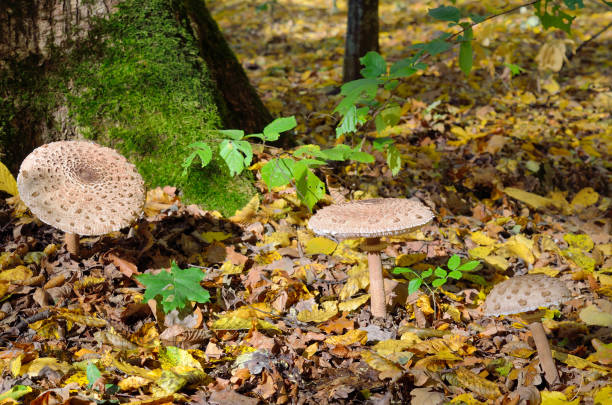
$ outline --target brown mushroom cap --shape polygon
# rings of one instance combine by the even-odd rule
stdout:
[[[379,198],[375,199],[359,200],[328,206],[318,211],[309,221],[308,226],[314,233],[341,239],[364,237],[369,238],[401,234],[424,225],[433,219],[433,213],[419,201],[399,198]]]
[[[568,300],[571,296],[570,292],[565,285],[563,281],[541,274],[528,274],[521,276],[514,277],[497,284],[489,293],[484,304],[484,314],[487,316],[493,316],[515,314],[534,310],[540,307],[547,307],[559,304]]]
[[[140,214],[144,205],[145,193],[144,183],[135,166],[114,150],[91,142],[79,141],[61,141],[47,144],[35,149],[22,163],[17,180],[20,197],[30,209],[40,220],[65,232],[83,235],[98,235],[118,230],[132,223]]]

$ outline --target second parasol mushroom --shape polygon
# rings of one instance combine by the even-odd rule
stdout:
[[[498,284],[489,292],[484,304],[484,312],[485,316],[509,315],[532,311],[542,307],[557,305],[568,300],[571,296],[570,292],[562,281],[542,274],[529,274],[513,277]],[[541,322],[537,321],[528,324],[533,337],[539,357],[540,363],[549,384],[554,385],[560,381],[558,372],[555,365],[547,338]]]
[[[320,210],[309,220],[308,227],[316,234],[337,239],[346,239],[365,238],[365,242],[359,247],[367,252],[369,269],[371,304],[371,312],[376,317],[382,318],[386,317],[386,303],[380,253],[386,246],[381,242],[380,237],[399,235],[420,227],[431,221],[434,217],[432,212],[419,201],[397,198],[378,198],[376,199],[358,200],[329,206]]]
[[[68,251],[74,256],[79,256],[79,235],[99,235],[118,230],[131,224],[141,214],[145,199],[144,183],[135,166],[113,149],[101,146],[92,142],[80,141],[60,141],[43,145],[32,152],[22,162],[17,180],[20,197],[28,207],[41,221],[65,232],[65,239]]]

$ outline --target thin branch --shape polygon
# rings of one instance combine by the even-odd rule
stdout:
[[[604,27],[599,31],[593,35],[588,39],[584,41],[577,47],[575,51],[569,58],[570,59],[571,59],[583,48],[589,43],[594,40],[596,39],[606,31],[612,27],[612,22],[610,22]]]

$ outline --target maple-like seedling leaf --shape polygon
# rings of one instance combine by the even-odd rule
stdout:
[[[164,312],[167,313],[175,309],[180,309],[185,307],[188,301],[194,301],[202,303],[209,302],[210,296],[209,292],[200,286],[200,281],[205,277],[205,273],[199,269],[193,267],[185,269],[180,269],[174,261],[169,271],[163,270],[157,274],[144,274],[137,276],[138,281],[145,285],[146,289],[143,300],[158,299],[162,306]]]

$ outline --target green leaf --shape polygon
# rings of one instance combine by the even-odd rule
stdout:
[[[379,53],[374,51],[370,51],[364,56],[359,59],[364,68],[360,70],[361,75],[365,78],[376,78],[382,75],[386,74],[386,63],[383,57]]]
[[[96,381],[103,376],[102,375],[100,371],[94,363],[90,361],[87,365],[86,370],[86,375],[89,387],[91,387],[95,381]]]
[[[392,271],[393,274],[398,274],[411,273],[414,271],[410,268],[402,267],[395,267]]]
[[[438,20],[442,21],[446,21],[458,23],[461,17],[461,14],[459,9],[455,7],[451,6],[441,6],[434,9],[429,9],[428,14],[432,17]]]
[[[456,254],[454,254],[448,259],[447,263],[447,267],[451,270],[456,270],[459,266],[461,262],[460,256]]]
[[[460,43],[459,62],[460,67],[464,74],[467,75],[469,74],[472,68],[473,60],[473,56],[472,45],[470,41]]]
[[[401,83],[397,80],[391,80],[387,82],[386,82],[384,86],[385,90],[392,91],[396,89],[399,85]]]
[[[437,288],[445,284],[447,280],[446,278],[439,278],[432,281],[432,286],[436,287]]]
[[[397,105],[393,105],[388,107],[383,110],[376,116],[375,120],[376,128],[377,132],[382,132],[385,128],[396,125],[399,123],[401,116],[401,107]]]
[[[451,44],[442,38],[438,38],[425,43],[421,43],[413,45],[414,48],[423,50],[428,53],[432,56],[445,52],[451,48]]]
[[[471,20],[472,20],[474,24],[478,24],[486,20],[487,16],[483,16],[476,14],[470,14],[469,16]]]
[[[462,271],[472,271],[477,268],[480,263],[479,261],[468,261],[457,268],[457,270]]]
[[[415,56],[409,58],[405,58],[400,60],[396,62],[391,66],[389,76],[392,78],[405,78],[411,76],[419,70],[415,65],[422,52],[418,52]]]
[[[508,63],[504,63],[504,66],[508,67],[513,77],[523,72],[525,72],[525,69],[524,69],[519,66],[515,64]]]
[[[25,385],[13,385],[10,389],[0,394],[0,402],[10,398],[16,401],[20,398],[34,390],[30,387]]]
[[[457,270],[452,270],[454,271],[449,272],[448,277],[452,278],[456,280],[458,280],[462,278],[462,274],[461,272]]]
[[[308,167],[302,160],[294,165],[294,174],[296,191],[299,198],[308,208],[310,210],[325,195],[325,185]]]
[[[366,107],[364,107],[357,109],[355,105],[351,107],[344,116],[340,124],[336,129],[336,136],[338,137],[343,134],[355,132],[357,128],[357,125],[362,125],[367,121],[366,116],[369,109]]]
[[[417,291],[418,291],[422,284],[423,280],[420,278],[416,278],[411,280],[410,279],[408,286],[408,293],[409,295],[414,293]]]
[[[544,0],[536,3],[535,8],[536,14],[539,18],[544,28],[547,29],[551,27],[558,28],[570,34],[571,29],[571,25],[575,17],[568,14],[561,10],[559,5],[553,0]],[[552,3],[552,5],[549,13],[548,8],[549,3]]]
[[[295,164],[294,160],[286,158],[282,158],[280,159],[272,159],[263,166],[261,170],[262,179],[269,189],[286,185],[292,181],[293,177],[293,168]]]
[[[210,298],[209,292],[200,286],[200,282],[205,276],[204,272],[197,268],[180,269],[173,261],[169,272],[164,269],[157,274],[142,274],[135,277],[146,287],[144,298],[145,302],[151,299],[159,299],[164,312],[167,313],[175,309],[180,309],[185,307],[189,301],[193,301],[203,303],[209,302]]]
[[[578,8],[584,8],[584,5],[583,0],[563,0],[564,4],[571,10],[575,10]]]
[[[373,149],[379,151],[383,151],[385,148],[394,143],[393,139],[389,137],[385,137],[381,138],[375,138],[372,143]]]
[[[218,130],[218,132],[234,140],[239,140],[243,138],[244,136],[244,131],[240,130],[233,129],[230,129],[226,130]]]
[[[226,140],[228,139],[221,141],[219,153],[226,163],[230,171],[230,175],[233,176],[242,172],[250,163],[252,159],[252,146],[246,141],[242,141]]]
[[[437,267],[434,271],[434,273],[437,277],[442,278],[448,277],[447,276],[447,271],[441,268],[442,267]]]
[[[421,277],[423,278],[427,278],[431,276],[433,273],[433,269],[429,268],[431,269],[426,270],[421,273]]]
[[[375,161],[374,157],[370,154],[366,152],[360,151],[352,151],[352,152],[349,157],[350,160],[362,163],[372,163]]]
[[[487,284],[486,280],[481,276],[476,274],[466,273],[462,273],[462,278],[477,284],[481,285],[486,286]]]
[[[280,133],[293,129],[297,126],[297,122],[294,116],[289,117],[284,117],[278,118],[273,121],[265,127],[263,131],[264,137],[266,141],[276,141],[280,137]]]
[[[398,149],[394,144],[390,144],[387,149],[387,163],[390,169],[393,176],[397,175],[401,169],[401,155]]]

